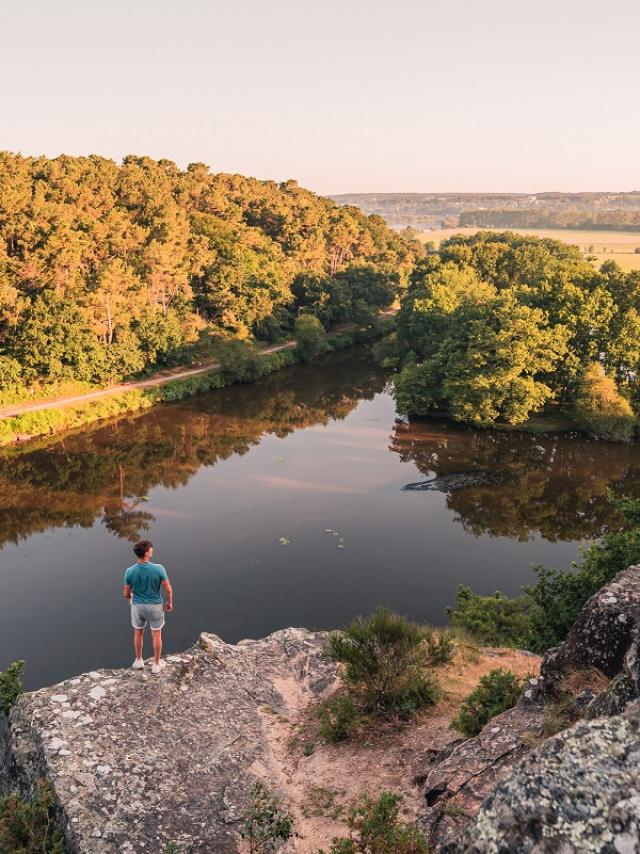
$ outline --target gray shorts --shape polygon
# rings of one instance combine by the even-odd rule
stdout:
[[[163,628],[165,621],[163,604],[131,604],[131,622],[134,629],[143,629],[148,625],[153,630],[159,630]]]

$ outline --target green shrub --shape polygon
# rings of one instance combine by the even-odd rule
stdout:
[[[402,826],[398,822],[400,796],[384,790],[376,801],[365,794],[349,813],[348,824],[351,832],[349,838],[334,838],[328,854],[428,854],[427,842],[423,834],[413,825]]]
[[[598,363],[593,363],[587,367],[578,384],[574,402],[574,416],[578,427],[593,437],[619,441],[629,441],[633,434],[636,420],[631,405],[619,392],[614,379],[606,375],[602,366]]]
[[[517,647],[526,645],[530,626],[530,618],[531,602],[525,597],[510,598],[498,591],[490,596],[476,595],[467,586],[459,585],[456,591],[456,607],[446,609],[447,616],[453,628],[463,630],[482,643],[493,646],[504,645]]]
[[[282,804],[279,798],[272,793],[267,785],[261,781],[256,781],[251,791],[251,799],[249,807],[243,818],[241,836],[248,841],[251,854],[266,854],[276,848],[278,843],[288,841],[293,834],[293,817]]]
[[[348,739],[356,729],[360,718],[358,711],[352,698],[344,694],[339,694],[322,702],[317,709],[317,715],[321,734],[328,742],[336,742]]]
[[[21,677],[24,670],[25,661],[19,660],[11,663],[5,671],[0,671],[0,711],[8,715],[16,699],[22,691]]]
[[[523,689],[526,680],[521,679],[513,672],[498,668],[481,677],[477,686],[463,702],[458,717],[452,722],[452,726],[467,736],[477,735],[488,722],[492,718],[515,705]]]
[[[308,361],[321,353],[325,347],[324,334],[324,328],[318,318],[310,314],[303,314],[295,319],[293,331],[294,337],[297,342],[297,351],[300,357],[304,361]]]
[[[49,784],[39,780],[34,797],[30,800],[25,800],[14,793],[0,799],[0,852],[15,854],[65,854],[66,848],[63,835],[56,825],[53,794]]]
[[[427,632],[425,635],[425,643],[428,661],[431,666],[436,667],[451,663],[455,654],[455,645],[451,632],[445,631],[439,632]]]
[[[426,631],[384,607],[380,607],[367,619],[359,618],[351,623],[344,632],[335,632],[330,635],[326,651],[331,659],[345,665],[345,680],[361,692],[366,708],[371,711],[398,711],[402,709],[414,711],[422,705],[434,703],[436,699],[436,684],[432,675],[427,672],[429,665],[429,653],[425,641]]]

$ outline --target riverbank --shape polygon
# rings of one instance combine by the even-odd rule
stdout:
[[[296,341],[291,341],[261,350],[247,343],[234,341],[230,355],[207,365],[192,367],[187,366],[172,373],[163,372],[147,378],[103,389],[99,389],[69,398],[17,404],[0,409],[0,446],[20,444],[45,436],[84,426],[109,418],[146,409],[159,403],[174,401],[195,394],[221,388],[239,382],[251,382],[300,361]],[[391,331],[394,321],[393,315],[382,315],[367,327],[343,328],[326,336],[324,353],[341,349],[382,336]]]

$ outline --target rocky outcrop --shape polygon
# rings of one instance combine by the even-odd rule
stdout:
[[[539,699],[539,680],[533,678],[528,689],[529,697],[523,697],[517,706],[492,719],[477,737],[459,740],[448,753],[438,758],[426,777],[425,790],[426,810],[419,823],[433,846],[455,839],[477,812],[486,798],[511,770],[515,762],[523,757],[542,736],[544,709]]]
[[[552,698],[561,686],[562,682],[570,673],[594,667],[612,680],[606,692],[593,700],[587,713],[588,717],[621,712],[629,700],[640,697],[640,566],[630,566],[588,600],[565,641],[560,645],[548,651],[543,660],[541,669],[547,698]]]
[[[440,854],[496,854],[502,852],[582,854],[634,854],[640,850],[640,704],[634,701],[623,715],[580,723],[546,742],[527,756],[514,773],[500,783],[458,841],[442,846]]]
[[[265,715],[289,716],[298,706],[331,690],[336,678],[335,666],[321,655],[325,635],[289,628],[261,640],[228,645],[213,635],[203,634],[197,644],[184,654],[169,657],[167,666],[158,678],[147,671],[96,671],[21,697],[12,711],[5,771],[11,784],[29,795],[37,778],[45,776],[53,783],[71,853],[160,852],[171,842],[184,851],[222,854],[238,851],[238,830],[253,781],[259,776],[278,789],[279,781],[265,734]]]
[[[576,719],[609,718],[622,712],[640,693],[640,566],[632,566],[623,571],[586,603],[566,640],[544,656],[540,677],[530,680],[517,706],[490,721],[480,734],[457,745],[451,753],[434,764],[426,778],[426,811],[421,821],[434,846],[441,845],[443,851],[621,851],[640,851],[640,848],[571,848],[571,839],[553,835],[539,848],[524,849],[517,839],[517,826],[522,816],[529,816],[521,829],[522,838],[546,840],[546,822],[554,823],[553,808],[545,799],[568,798],[563,822],[584,822],[597,836],[602,819],[580,806],[577,812],[571,813],[571,790],[581,791],[581,758],[593,769],[591,782],[601,773],[608,776],[611,763],[611,804],[617,799],[617,782],[614,767],[619,758],[614,747],[617,727],[624,729],[631,754],[638,756],[633,738],[636,731],[637,710],[628,719],[612,718],[591,730],[585,722],[536,748],[543,736],[545,707],[563,697],[567,728]],[[521,817],[508,818],[509,833],[495,835],[496,848],[489,833],[479,848],[469,847],[481,823],[485,829],[495,818],[495,810]],[[531,777],[534,768],[551,769],[545,757],[557,749],[568,761],[549,789]],[[478,820],[458,848],[452,843],[489,796]],[[584,756],[572,762],[568,759],[576,738],[585,738]],[[567,684],[572,681],[579,687],[571,703],[567,703]],[[603,690],[593,691],[593,673],[603,681],[611,680]],[[597,754],[604,751],[599,772],[596,764]],[[495,808],[490,808],[494,789],[498,798]],[[542,805],[537,813],[531,805],[537,801]],[[580,689],[581,673],[586,687]],[[520,812],[514,806],[522,800]],[[605,754],[611,747],[614,755]]]

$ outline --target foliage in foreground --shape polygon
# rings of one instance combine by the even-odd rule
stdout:
[[[452,722],[452,726],[466,736],[476,736],[492,718],[515,705],[522,691],[526,680],[520,678],[512,672],[498,667],[481,677],[475,689],[466,697],[461,706],[459,714]]]
[[[446,657],[449,649],[435,643],[431,632],[413,624],[401,616],[384,607],[379,607],[368,619],[360,618],[354,621],[342,632],[335,632],[330,635],[326,651],[331,659],[344,665],[346,682],[361,695],[366,711],[411,715],[421,707],[434,704],[441,695],[437,680],[430,670],[434,656]]]
[[[623,499],[617,502],[624,521],[620,528],[609,532],[586,549],[570,571],[552,569],[541,566],[533,567],[539,579],[537,583],[526,588],[523,596],[512,599],[500,593],[490,597],[474,594],[467,588],[459,588],[457,605],[447,611],[453,625],[479,637],[483,642],[521,647],[540,653],[564,640],[588,599],[612,580],[617,573],[631,565],[640,563],[640,500]]]
[[[16,794],[11,794],[0,799],[0,852],[15,854],[65,854],[66,848],[62,832],[57,828],[55,819],[53,794],[48,783],[39,780],[34,797],[30,800],[24,800]]]
[[[398,820],[400,796],[384,790],[376,801],[365,794],[348,815],[349,837],[334,838],[328,854],[427,854],[428,848],[424,835],[413,825],[400,825]]]
[[[294,821],[292,816],[280,800],[269,788],[264,782],[257,780],[252,788],[250,805],[243,818],[241,833],[242,837],[248,841],[251,854],[266,854],[276,849],[279,844],[287,841],[292,837]]]
[[[24,669],[25,662],[22,659],[11,663],[5,671],[0,671],[0,711],[8,715],[16,699],[22,691],[21,677]]]
[[[467,632],[480,643],[491,646],[507,645],[512,646],[522,646],[527,638],[530,627],[529,604],[525,597],[511,598],[498,591],[491,595],[484,596],[473,593],[471,589],[464,585],[458,585],[456,592],[456,605],[445,610],[453,628]]]
[[[343,694],[338,694],[320,703],[316,712],[318,720],[320,732],[323,738],[332,743],[348,739],[354,732],[360,720],[359,712],[351,696]]]

